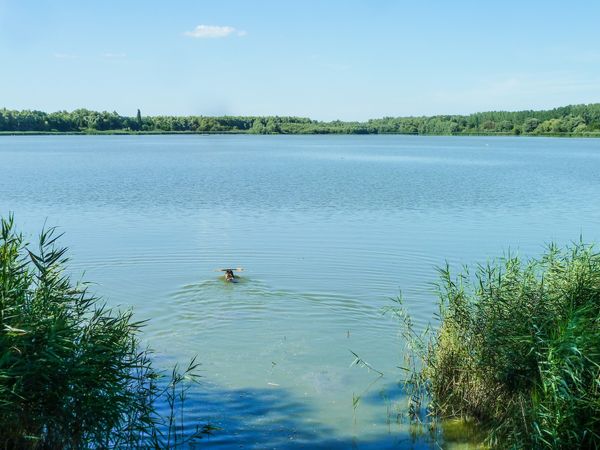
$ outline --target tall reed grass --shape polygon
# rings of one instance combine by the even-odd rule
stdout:
[[[512,254],[487,265],[478,266],[472,274],[467,268],[455,277],[447,267],[440,269],[438,325],[418,333],[400,298],[393,310],[402,320],[404,334],[409,346],[406,385],[410,393],[409,405],[413,419],[418,420],[426,415],[444,418],[463,418],[476,421],[486,434],[488,445],[501,448],[544,448],[563,449],[600,447],[600,255],[592,247],[579,242],[562,250],[551,244],[541,258],[523,261]]]
[[[90,293],[86,284],[73,284],[64,272],[66,249],[57,246],[60,235],[52,228],[41,232],[36,250],[32,249],[15,229],[13,217],[1,220],[0,241],[0,447],[22,449],[138,448],[163,448],[175,446],[200,435],[206,428],[184,434],[182,419],[185,393],[196,376],[197,365],[194,361],[184,370],[174,369],[170,378],[153,368],[151,351],[140,347],[139,334],[142,323],[133,320],[132,312],[109,309]],[[165,417],[157,413],[157,405],[166,401],[171,412]]]

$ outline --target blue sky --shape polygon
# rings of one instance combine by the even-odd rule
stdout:
[[[0,107],[52,111],[82,107],[134,115],[138,107],[143,114],[204,115],[294,115],[323,119],[362,120],[375,117],[464,113],[488,110],[538,109],[569,104],[600,102],[600,1],[378,1],[374,0],[186,1],[94,1],[0,0]]]

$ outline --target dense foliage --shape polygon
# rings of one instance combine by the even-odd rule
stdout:
[[[296,117],[242,117],[228,116],[218,117],[196,116],[142,116],[139,109],[135,117],[122,116],[115,112],[99,112],[82,109],[49,113],[26,110],[20,111],[0,109],[0,132],[159,132],[227,133],[278,134],[426,134],[441,135],[464,134],[594,135],[600,133],[600,104],[562,106],[551,110],[510,112],[502,111],[476,113],[468,115],[450,115],[411,117],[389,117],[361,122],[345,122],[339,121],[325,122]]]
[[[142,447],[165,448],[183,439],[182,423],[177,422],[184,412],[175,408],[177,399],[183,401],[185,390],[184,377],[196,369],[193,363],[181,374],[175,369],[169,382],[162,383],[160,374],[152,368],[149,351],[139,348],[138,333],[141,323],[132,321],[131,313],[109,310],[88,293],[85,285],[73,285],[63,271],[66,250],[54,246],[58,237],[52,229],[41,232],[38,249],[35,254],[14,229],[13,220],[1,220],[0,241],[0,448],[22,449],[138,448]],[[171,412],[165,417],[158,416],[156,408],[159,402],[166,403]],[[200,433],[187,433],[188,439]]]
[[[411,358],[407,359],[413,370],[408,385],[412,392],[411,407],[416,418],[426,404],[437,416],[475,419],[488,433],[489,444],[503,448],[534,448],[563,449],[600,447],[600,255],[591,248],[580,243],[562,251],[552,245],[541,259],[522,263],[518,258],[510,256],[498,263],[479,267],[473,277],[467,272],[453,279],[447,268],[441,271],[439,329],[420,335],[416,334],[408,316],[398,309],[405,322],[408,340],[412,347]]]

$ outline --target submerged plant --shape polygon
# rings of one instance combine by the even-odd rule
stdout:
[[[439,327],[417,335],[401,303],[392,310],[403,320],[404,333],[409,345],[406,385],[410,393],[410,409],[413,417],[421,417],[424,411],[433,417],[474,419],[486,433],[489,445],[517,448],[600,448],[600,256],[593,248],[580,242],[562,251],[552,244],[540,259],[523,262],[517,257],[510,255],[492,264],[478,267],[472,276],[468,270],[453,278],[448,267],[440,269],[439,296]]]
[[[41,232],[36,251],[32,250],[15,230],[13,216],[1,220],[0,241],[0,445],[5,448],[77,449],[82,448],[137,448],[141,446],[163,448],[184,442],[178,419],[183,410],[181,403],[189,386],[186,380],[194,381],[197,364],[193,361],[184,371],[174,370],[169,381],[152,367],[150,350],[140,348],[138,337],[142,323],[133,320],[131,311],[119,311],[108,308],[88,292],[86,283],[73,284],[63,270],[66,260],[66,250],[55,245],[60,236],[53,228]],[[156,404],[166,399],[170,408],[166,418],[157,413]],[[185,434],[190,439],[205,430]]]

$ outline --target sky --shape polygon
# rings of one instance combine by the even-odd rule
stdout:
[[[323,120],[362,120],[387,116],[459,114],[493,110],[543,109],[572,104],[600,102],[600,1],[521,1],[285,0],[196,0],[142,1],[0,0],[0,108],[52,111],[86,108],[134,115],[139,107],[144,115],[291,115]]]

